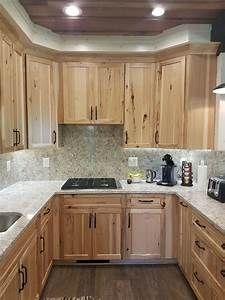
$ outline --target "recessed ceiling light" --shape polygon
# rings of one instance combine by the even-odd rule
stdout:
[[[163,7],[159,6],[155,7],[152,11],[152,15],[156,17],[158,17],[164,15],[165,11],[165,9]]]
[[[78,16],[82,13],[82,12],[80,8],[75,5],[69,5],[64,8],[64,13],[69,16],[75,16],[73,17]]]

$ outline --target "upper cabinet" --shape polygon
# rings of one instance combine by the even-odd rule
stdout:
[[[183,132],[184,110],[185,76],[185,57],[180,57],[173,59],[167,60],[159,63],[157,72],[158,76],[157,99],[156,121],[155,142],[156,146],[163,148],[183,148]]]
[[[130,64],[126,64],[125,74],[125,124],[124,128],[125,132],[125,147],[153,147],[154,121],[155,93],[155,63],[132,63]]]
[[[58,69],[58,64],[48,60],[36,57],[27,56],[26,66],[27,74],[27,99],[28,121],[28,141],[29,147],[38,147],[43,146],[56,145],[58,136],[57,131],[57,118],[58,92],[58,75],[57,77]]]
[[[19,51],[7,37],[3,36],[1,39],[1,95],[0,103],[1,113],[1,151],[6,152],[23,149],[26,147],[26,127],[25,106],[24,83],[24,61],[22,51]]]
[[[62,108],[63,112],[62,123],[67,124],[122,124],[123,122],[124,85],[124,65],[116,63],[80,63],[71,62],[67,63],[63,63],[63,74],[62,78],[63,84],[63,101]]]

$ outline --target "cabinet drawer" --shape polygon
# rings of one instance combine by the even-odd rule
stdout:
[[[134,197],[130,198],[128,202],[128,206],[138,208],[164,208],[165,206],[165,198],[158,197],[154,197],[148,196],[150,197]]]
[[[63,201],[64,207],[74,207],[72,206],[79,207],[96,207],[100,206],[109,207],[120,207],[121,205],[121,199],[118,197],[78,197],[80,198],[74,197],[63,198],[65,199]]]
[[[192,223],[196,229],[197,228],[205,237],[207,237],[211,243],[215,244],[216,251],[221,254],[224,258],[225,256],[225,236],[216,229],[203,218],[198,215],[195,213],[193,213],[192,218]]]
[[[195,259],[192,259],[191,281],[191,284],[193,288],[198,299],[203,300],[220,300],[224,299],[224,293],[218,288],[216,284],[211,278],[209,275]]]
[[[205,239],[198,233],[196,229],[194,229],[192,233],[192,254],[194,254],[202,263],[209,271],[221,287],[221,288],[225,289],[225,260],[223,260],[217,255],[216,254],[212,246],[208,243],[206,239]]]

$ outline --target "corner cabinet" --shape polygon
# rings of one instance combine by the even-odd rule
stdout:
[[[155,92],[155,63],[132,63],[126,64],[125,71],[125,114],[124,137],[124,147],[153,147],[154,123]]]
[[[158,75],[157,82],[157,87],[156,120],[155,141],[155,146],[162,148],[183,148],[183,137],[184,115],[185,86],[185,57],[180,57],[178,58],[172,59],[160,62],[158,65],[157,74]]]
[[[28,143],[30,148],[53,145],[57,145],[58,141],[57,120],[57,113],[58,97],[57,92],[59,84],[57,80],[58,64],[48,60],[31,56],[26,56],[26,68],[27,72],[26,76],[27,80],[27,99],[28,121]]]
[[[2,36],[0,41],[1,47],[1,97],[0,101],[1,121],[0,131],[1,141],[1,148],[0,146],[2,152],[7,152],[24,149],[26,148],[26,124],[25,105],[24,66],[24,56],[22,50],[17,48],[6,36]]]
[[[63,72],[62,80],[63,82],[63,101],[61,109],[63,110],[62,123],[67,124],[123,124],[124,90],[124,64],[118,63],[89,63],[69,62],[63,64],[62,68]]]

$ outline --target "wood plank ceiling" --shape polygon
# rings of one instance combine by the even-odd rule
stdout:
[[[160,33],[165,30],[181,24],[198,24],[213,23],[215,20],[225,8],[225,0],[210,0],[206,1],[200,0],[163,0],[159,1],[143,0],[73,0],[66,1],[56,0],[19,0],[26,10],[34,23],[44,26],[58,33],[71,34],[98,34],[143,35],[155,35]],[[66,5],[71,4],[71,2],[82,8],[82,15],[75,17],[69,17],[64,14],[63,9]],[[166,10],[165,16],[160,17],[153,17],[151,13],[153,8],[157,5],[162,5]]]

